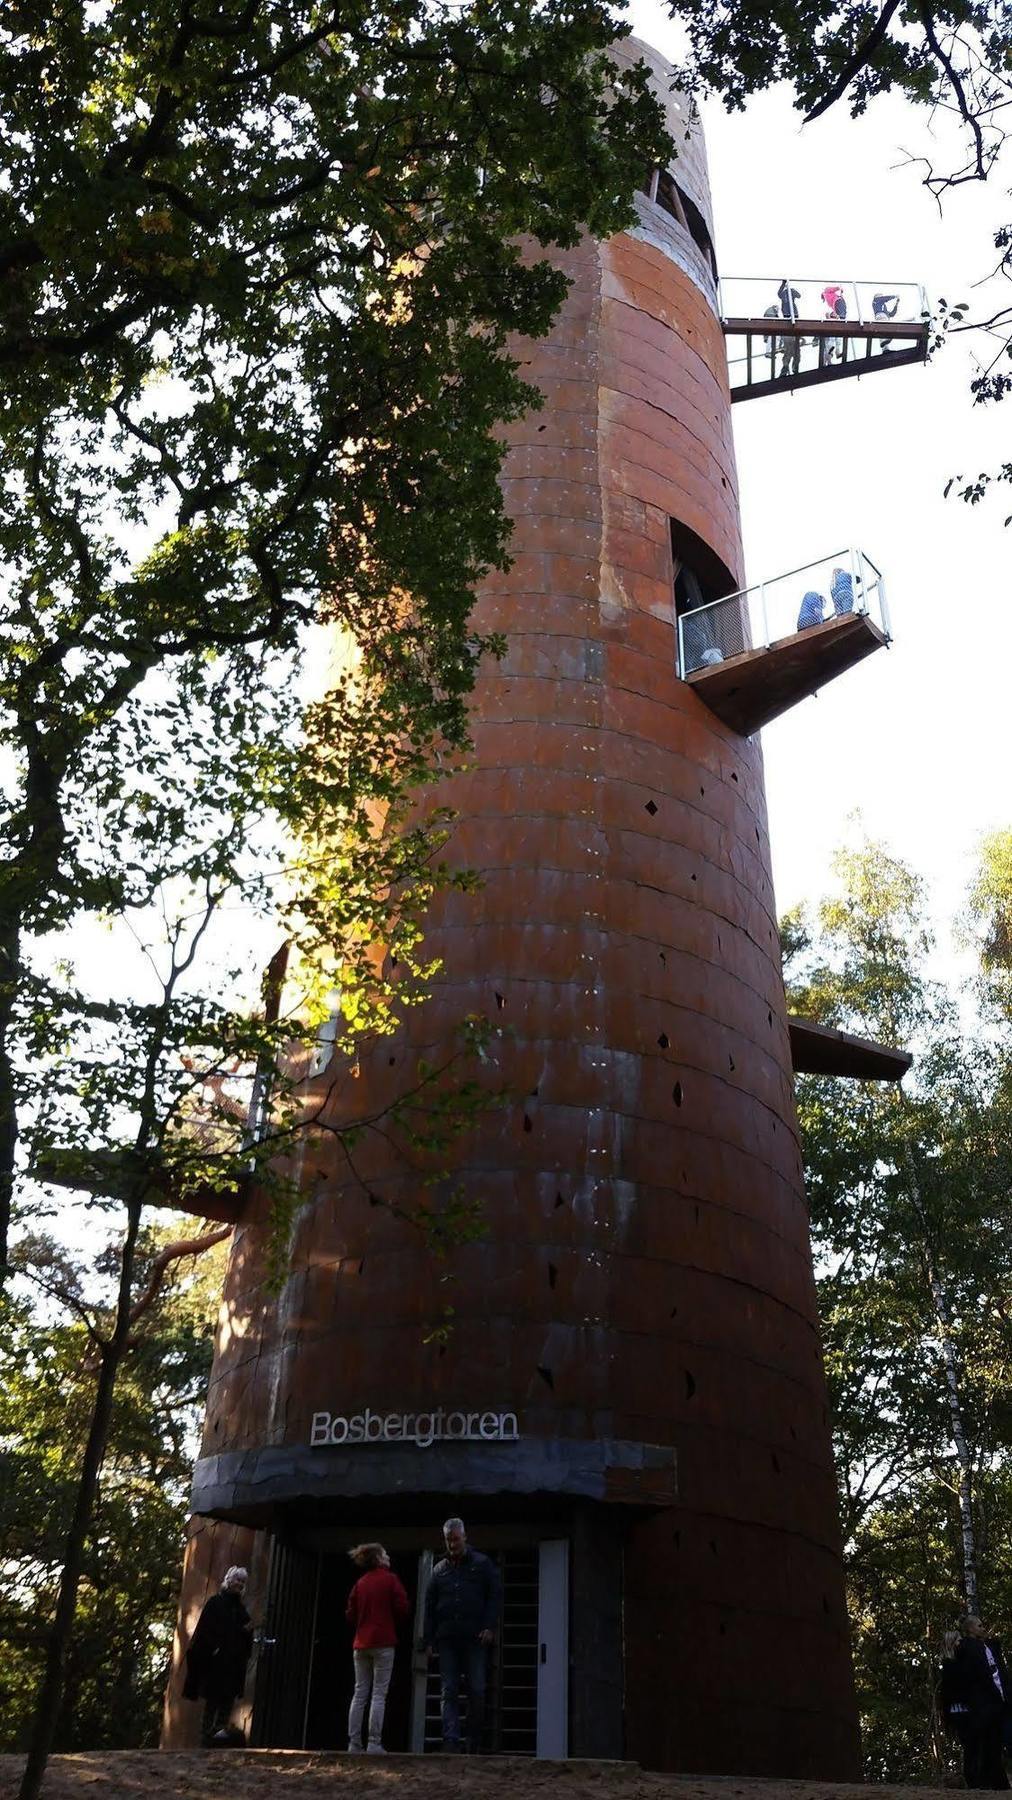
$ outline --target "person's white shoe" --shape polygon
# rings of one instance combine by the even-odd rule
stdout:
[[[368,1743],[366,1753],[370,1755],[385,1755],[386,1751],[381,1744]]]

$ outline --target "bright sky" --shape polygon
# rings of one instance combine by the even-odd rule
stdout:
[[[859,808],[867,827],[928,878],[940,922],[959,905],[982,833],[1012,821],[1007,732],[1012,680],[1012,613],[1009,609],[1012,487],[974,509],[941,493],[952,474],[973,475],[1012,458],[1012,398],[996,410],[970,406],[970,340],[963,337],[933,362],[736,405],[734,418],[748,580],[766,579],[857,542],[885,576],[894,642],[763,732],[777,899],[781,908],[826,890],[830,856],[847,833],[847,817]],[[839,106],[813,125],[803,127],[787,93],[778,89],[731,118],[713,104],[704,109],[719,265],[726,276],[781,275],[924,283],[932,301],[975,299],[970,285],[993,266],[992,233],[1011,213],[1012,156],[986,186],[970,184],[946,196],[943,215],[903,157],[930,149],[927,113],[887,97],[856,122]],[[637,35],[675,58],[675,29],[658,0],[632,0],[629,16]]]

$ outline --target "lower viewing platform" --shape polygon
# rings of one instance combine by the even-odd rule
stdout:
[[[793,1069],[796,1074],[804,1073],[856,1079],[901,1081],[912,1065],[913,1056],[908,1052],[794,1015],[789,1015],[788,1022]]]
[[[850,549],[678,615],[679,672],[720,719],[743,736],[750,735],[890,641],[883,580],[876,566],[860,551]]]

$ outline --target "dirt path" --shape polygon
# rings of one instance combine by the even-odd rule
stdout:
[[[676,1777],[642,1771],[637,1765],[597,1762],[540,1762],[515,1758],[462,1758],[395,1756],[372,1759],[300,1752],[131,1751],[57,1756],[50,1761],[44,1800],[289,1800],[550,1800],[671,1800],[912,1800],[940,1800],[947,1790],[750,1779],[742,1777]],[[0,1759],[0,1800],[14,1800],[22,1760],[4,1755]]]

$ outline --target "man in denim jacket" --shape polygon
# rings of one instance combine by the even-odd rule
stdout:
[[[468,1546],[463,1520],[455,1517],[447,1520],[442,1530],[447,1556],[435,1566],[426,1593],[424,1615],[424,1646],[428,1654],[438,1653],[442,1695],[443,1749],[454,1753],[461,1748],[459,1694],[462,1674],[468,1686],[467,1747],[472,1752],[480,1751],[485,1708],[488,1648],[493,1642],[501,1605],[501,1584],[495,1562]]]

